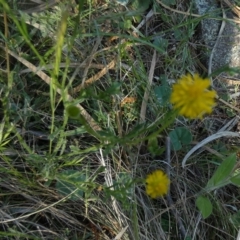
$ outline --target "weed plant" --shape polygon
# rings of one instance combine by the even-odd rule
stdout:
[[[226,107],[217,104],[218,90],[209,88],[211,75],[203,79],[199,76],[207,76],[207,62],[202,50],[207,48],[201,38],[200,25],[203,18],[211,18],[211,14],[197,17],[172,11],[160,4],[160,0],[146,1],[64,1],[10,1],[0,0],[1,27],[0,46],[1,121],[0,126],[0,239],[135,239],[235,239],[239,225],[239,207],[238,139],[234,143],[232,137],[239,137],[237,131],[227,128],[230,120],[236,124],[237,117],[231,101]],[[200,106],[200,116],[181,110],[186,100],[178,104],[182,97],[177,94],[173,101],[172,85],[180,82],[183,75],[191,82],[207,80],[209,84],[201,89],[211,106],[206,110],[203,99],[198,100],[195,111]],[[195,11],[193,2],[185,3],[178,0],[161,2],[178,11],[191,13]],[[149,19],[145,17],[152,9],[154,13]],[[196,85],[186,89],[199,89]],[[146,193],[146,177],[148,190],[150,197]]]

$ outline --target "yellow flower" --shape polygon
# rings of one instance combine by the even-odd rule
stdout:
[[[174,84],[170,100],[173,105],[173,108],[178,110],[180,114],[190,119],[202,118],[205,113],[211,113],[214,106],[216,105],[214,100],[217,95],[214,90],[207,90],[210,86],[210,79],[203,79],[197,74],[192,75],[188,74],[179,79],[178,83]]]
[[[146,181],[146,191],[148,195],[152,198],[157,198],[167,194],[170,182],[170,181],[167,175],[161,170],[155,170],[155,171],[148,175],[147,174]]]

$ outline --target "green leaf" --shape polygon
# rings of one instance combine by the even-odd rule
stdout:
[[[123,144],[125,142],[129,142],[127,141],[131,140],[131,138],[136,137],[143,133],[143,131],[145,131],[147,127],[145,123],[139,123],[141,124],[137,124],[135,127],[134,125],[133,129],[123,138],[122,139]]]
[[[187,128],[183,127],[178,127],[169,133],[169,137],[170,137],[173,148],[176,151],[181,149],[183,145],[186,145],[191,143],[192,139],[192,135],[190,131]]]
[[[125,21],[124,19],[123,28],[126,29],[130,29],[132,25],[132,21],[130,19],[126,19]]]
[[[76,118],[75,119],[79,117],[80,113],[80,110],[77,106],[71,105],[67,107],[66,110],[67,114],[72,118]]]
[[[223,161],[219,167],[217,169],[210,180],[208,182],[206,187],[209,188],[215,188],[213,189],[219,188],[226,185],[230,183],[229,177],[230,179],[231,174],[236,163],[236,154],[231,154],[227,159]]]
[[[189,236],[187,236],[187,238],[186,236],[184,240],[191,240],[193,239]]]
[[[196,205],[199,210],[201,213],[203,218],[205,219],[211,215],[212,211],[212,204],[210,200],[206,197],[202,196],[199,196],[196,201]]]
[[[130,6],[131,9],[135,11],[142,12],[146,11],[149,7],[152,2],[152,0],[132,0]]]
[[[238,172],[235,174],[234,174],[233,178],[232,176],[230,180],[231,182],[232,183],[237,186],[240,186],[240,173]]]
[[[217,76],[222,73],[224,72],[225,73],[229,73],[227,74],[234,76],[232,75],[239,74],[240,72],[240,68],[238,67],[229,67],[228,65],[224,65],[226,66],[223,66],[219,68],[215,71],[209,76],[207,77],[212,77]]]
[[[84,193],[84,188],[83,184],[86,180],[86,175],[76,170],[64,170],[58,175],[56,185],[56,190],[61,194],[65,196],[67,196],[68,195],[81,186],[81,189],[78,189],[75,193],[70,196],[70,199],[75,200],[76,200],[83,197]]]
[[[159,147],[159,145],[157,137],[150,137],[148,140],[148,149],[150,153],[154,156],[161,155],[163,153],[164,149]]]
[[[131,206],[132,206],[129,201],[129,197],[130,199],[134,192],[134,181],[131,175],[132,174],[130,174],[126,172],[121,172],[116,176],[116,180],[113,181],[113,185],[110,187],[106,187],[104,188],[105,196],[108,198],[112,196],[113,196],[120,202],[121,202],[123,207],[128,211],[130,211]]]
[[[230,216],[230,220],[236,228],[239,228],[240,226],[240,213],[239,209],[236,213]]]
[[[101,92],[100,93],[98,96],[100,100],[103,99],[109,99],[111,95],[119,94],[120,93],[121,83],[115,82],[113,82],[112,85],[111,84],[108,88]]]
[[[183,39],[183,35],[184,35],[182,31],[179,29],[174,29],[174,36],[176,40],[181,41]]]
[[[104,101],[109,102],[113,101],[112,100],[111,95],[119,94],[120,92],[121,83],[115,82],[113,84],[109,86],[110,87],[106,89],[103,91],[101,90],[95,91],[94,87],[90,86],[87,87],[83,89],[79,92],[78,101],[79,102],[81,102],[87,99]]]
[[[170,96],[171,92],[171,90],[169,86],[165,84],[161,85],[163,86],[158,86],[154,88],[154,91],[159,103],[163,106],[167,106],[169,103]]]
[[[160,75],[159,78],[159,80],[161,84],[161,86],[158,86],[154,88],[154,92],[159,102],[162,106],[167,106],[169,105],[169,101],[171,92],[171,89],[167,80],[167,76],[165,75]]]
[[[160,37],[156,37],[153,42],[153,44],[161,49],[163,53],[167,51],[167,48],[169,44],[167,39],[162,38],[164,37],[158,36]]]

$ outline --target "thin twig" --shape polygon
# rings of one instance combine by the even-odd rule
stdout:
[[[224,104],[225,105],[238,112],[239,113],[240,113],[240,109],[230,104],[224,100],[217,96],[217,100]]]
[[[42,71],[41,71],[34,65],[25,59],[20,56],[19,56],[10,50],[5,48],[0,45],[0,48],[7,50],[8,53],[20,62],[26,66],[30,69],[44,81],[49,85],[51,84],[52,78],[50,78],[47,74]],[[82,115],[89,124],[91,128],[95,131],[101,130],[101,128],[90,115],[80,104],[75,105],[79,108]],[[71,102],[72,101],[74,100],[70,94],[67,94],[67,100]],[[62,90],[61,89],[56,87],[56,91],[61,95],[62,94]]]
[[[59,68],[67,68],[65,67],[74,68],[78,67],[83,68],[84,68],[88,65],[86,64],[88,63],[84,62],[80,64],[78,63],[80,62],[73,62],[69,63],[69,66],[67,63],[63,62],[59,64]],[[54,64],[47,64],[43,66],[38,66],[37,68],[42,71],[45,70],[49,70],[54,68]],[[93,63],[89,65],[89,68],[103,69],[106,66],[103,64],[95,64]],[[22,70],[18,73],[21,74],[32,72],[32,70],[27,68],[27,69]]]
[[[145,122],[146,114],[147,103],[149,98],[150,90],[152,83],[154,72],[156,64],[156,50],[154,50],[154,53],[152,58],[151,67],[149,73],[148,81],[149,79],[149,81],[147,85],[146,91],[145,91],[141,107],[140,116],[140,120],[141,122]]]
[[[222,0],[224,1],[226,5],[228,5],[233,12],[240,18],[240,11],[238,6],[234,4],[233,4],[228,0]]]
[[[79,65],[75,70],[71,77],[69,81],[69,82],[71,85],[73,81],[82,67],[85,66],[86,66],[86,70],[84,72],[84,76],[86,76],[89,69],[90,63],[91,65],[92,60],[96,53],[96,51],[102,39],[102,37],[98,37],[92,51],[91,52],[89,56],[90,57],[88,57],[81,63]],[[82,82],[80,85],[81,86]]]
[[[97,52],[97,50],[101,42],[102,38],[103,37],[98,37],[94,46],[89,57],[88,58],[86,63],[88,64],[86,66],[83,73],[81,87],[83,87],[88,73],[90,65],[91,64],[96,52]]]
[[[72,94],[75,94],[85,87],[86,86],[93,83],[98,80],[108,72],[109,70],[114,68],[116,63],[116,59],[113,60],[106,66],[100,71],[95,75],[92,77],[91,77],[85,81],[84,80],[84,84],[81,84],[74,88],[72,92],[74,93]]]

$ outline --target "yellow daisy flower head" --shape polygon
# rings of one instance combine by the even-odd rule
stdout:
[[[215,98],[217,95],[214,90],[207,90],[210,86],[210,81],[208,78],[204,79],[197,74],[192,75],[188,74],[181,77],[177,83],[173,85],[172,93],[169,101],[173,104],[173,108],[178,110],[180,115],[182,115],[190,119],[195,119],[199,118],[202,119],[203,115],[207,113],[211,113],[215,104]]]
[[[161,197],[167,194],[169,188],[170,180],[166,174],[161,170],[156,170],[146,176],[146,193],[152,198],[156,198]]]

